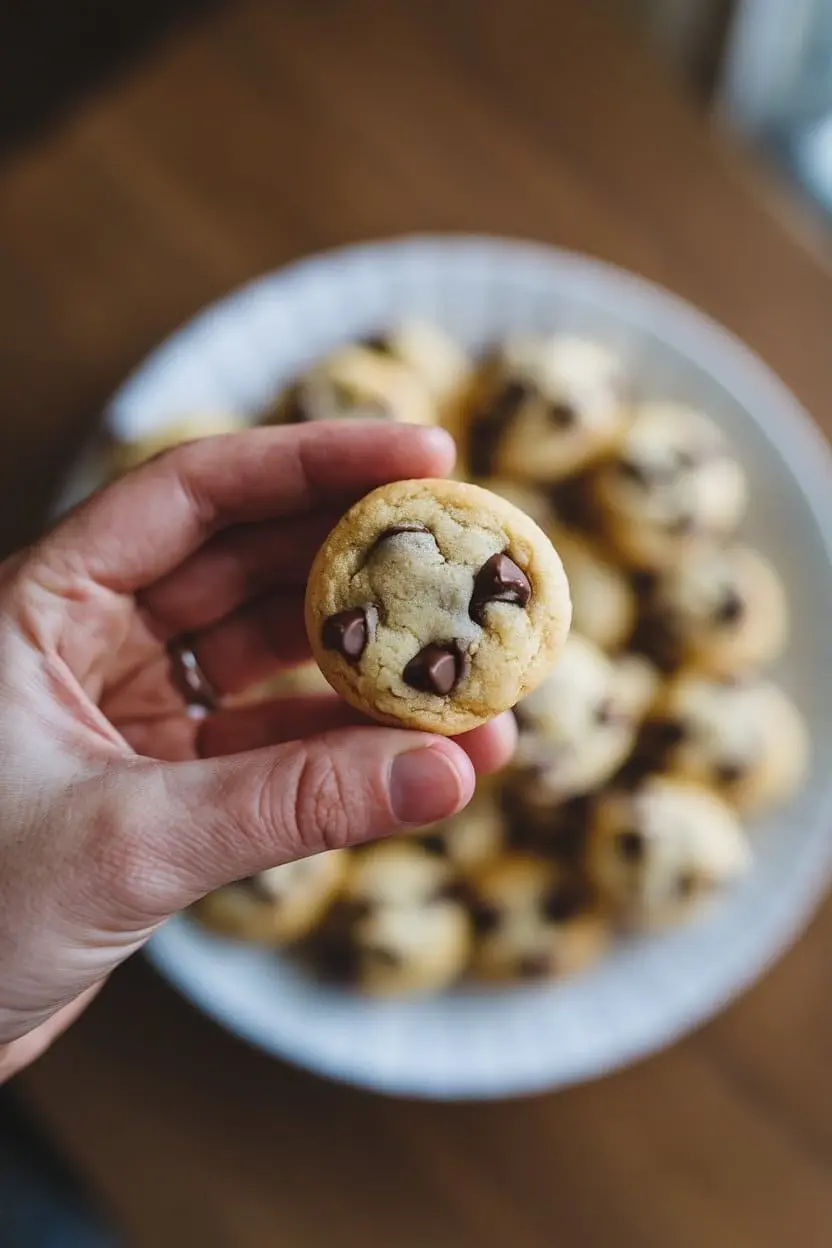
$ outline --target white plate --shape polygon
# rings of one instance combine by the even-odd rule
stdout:
[[[578,256],[533,245],[480,238],[416,238],[343,250],[312,259],[256,282],[208,309],[156,351],[117,394],[108,410],[109,427],[120,435],[141,435],[188,409],[228,407],[255,412],[281,382],[334,343],[384,326],[403,314],[424,313],[474,346],[508,330],[558,328],[585,331],[615,344],[630,358],[647,394],[670,395],[702,405],[723,424],[748,467],[755,490],[745,533],[774,557],[786,579],[795,617],[791,651],[778,672],[809,718],[814,746],[813,770],[803,793],[786,809],[754,829],[757,865],[750,877],[706,917],[684,930],[621,947],[597,969],[562,985],[493,992],[474,989],[422,1002],[372,1003],[310,983],[285,960],[215,939],[179,918],[169,923],[149,945],[150,960],[178,989],[214,1018],[259,1047],[331,1077],[395,1093],[440,1098],[485,1098],[522,1094],[595,1076],[652,1051],[705,1019],[751,982],[795,935],[817,901],[829,876],[832,815],[832,602],[832,474],[827,446],[786,389],[749,350],[693,308],[631,275]]]

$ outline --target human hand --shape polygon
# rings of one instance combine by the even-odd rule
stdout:
[[[317,546],[349,502],[393,478],[444,475],[453,466],[453,441],[439,429],[348,422],[254,430],[195,443],[166,453],[89,499],[40,542],[0,565],[0,1078],[26,1065],[78,1014],[113,968],[137,950],[166,918],[218,886],[308,853],[355,844],[450,815],[470,800],[477,770],[492,771],[507,761],[514,744],[514,721],[507,715],[454,741],[422,733],[369,725],[332,694],[218,709],[196,718],[171,677],[170,646],[190,647],[209,683],[221,696],[236,693],[309,656],[303,621],[303,588]]]

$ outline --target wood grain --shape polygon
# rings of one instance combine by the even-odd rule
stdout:
[[[657,67],[592,5],[581,0],[516,0],[512,6],[475,0],[243,0],[176,32],[116,83],[99,90],[46,135],[8,159],[0,174],[0,368],[4,382],[0,445],[0,542],[9,548],[35,533],[56,480],[120,379],[164,334],[232,285],[302,253],[339,243],[418,230],[470,230],[525,235],[591,252],[670,286],[727,324],[765,357],[825,426],[832,431],[832,284],[827,259],[810,236],[784,218],[744,159],[713,134]],[[119,975],[81,1023],[20,1083],[23,1093],[112,1204],[138,1246],[341,1248],[381,1242],[411,1248],[534,1246],[672,1248],[820,1248],[832,1239],[832,1003],[832,910],[828,905],[795,949],[726,1015],[662,1055],[590,1086],[506,1105],[439,1106],[384,1100],[315,1080],[249,1051],[202,1020],[137,963]]]

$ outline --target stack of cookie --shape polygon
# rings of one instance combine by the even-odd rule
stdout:
[[[458,440],[459,475],[486,487],[528,513],[552,539],[570,580],[573,627],[554,672],[516,707],[520,746],[508,772],[482,785],[468,809],[445,823],[362,850],[332,853],[222,890],[195,908],[198,919],[226,934],[275,946],[291,945],[316,968],[374,994],[438,991],[467,976],[505,981],[551,978],[577,971],[598,959],[617,936],[681,922],[748,868],[754,840],[741,821],[788,799],[806,772],[808,747],[802,718],[785,693],[761,673],[787,643],[788,613],[782,583],[766,558],[734,537],[748,502],[748,478],[712,417],[674,400],[639,397],[645,378],[630,374],[621,356],[600,343],[565,334],[509,337],[475,361],[435,326],[414,322],[337,350],[287,387],[263,418],[270,422],[367,417],[446,425]],[[279,694],[291,680],[306,688],[323,679],[313,666],[270,690]]]

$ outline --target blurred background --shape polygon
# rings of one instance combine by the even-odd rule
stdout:
[[[772,365],[827,430],[832,429],[832,0],[375,0],[6,0],[0,17],[0,555],[35,536],[68,463],[96,427],[106,398],[147,351],[201,307],[253,275],[325,246],[416,230],[470,230],[526,236],[596,254],[679,291],[740,335]],[[112,1244],[221,1246],[482,1245],[662,1248],[779,1248],[792,1238],[811,1248],[832,1241],[831,913],[827,906],[798,946],[741,1003],[669,1052],[592,1086],[510,1105],[445,1106],[389,1101],[323,1083],[251,1052],[201,1019],[138,962],[123,971],[76,1029],[0,1098],[0,1248]]]

